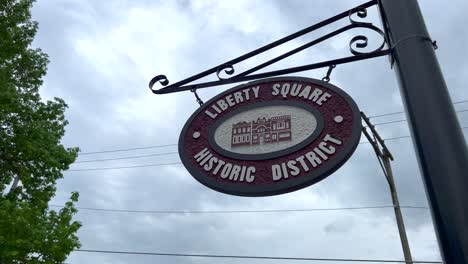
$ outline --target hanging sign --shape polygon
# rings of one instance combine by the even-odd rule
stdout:
[[[210,188],[228,194],[243,196],[265,196],[281,194],[301,189],[322,180],[342,166],[350,157],[358,145],[361,133],[361,122],[359,109],[354,101],[342,90],[331,84],[315,79],[296,77],[280,77],[251,82],[229,89],[207,102],[192,115],[182,130],[179,140],[179,155],[184,165],[196,180]]]

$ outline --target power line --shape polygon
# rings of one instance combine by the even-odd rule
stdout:
[[[95,168],[81,169],[70,169],[65,171],[75,171],[73,172],[82,171],[91,171],[106,170],[125,169],[138,168],[149,167],[153,167],[171,165],[178,165],[183,164],[180,162],[174,162],[170,163],[164,163],[154,164],[140,165],[130,166],[110,167]],[[384,140],[388,141],[401,139],[406,138],[410,138],[410,136],[401,136],[399,137],[386,138],[382,140]],[[358,143],[361,144],[366,144],[370,142],[365,141]],[[466,127],[462,127],[462,129],[467,129],[468,127],[467,125]]]
[[[371,118],[374,118],[386,116],[398,114],[401,114],[405,112],[403,111],[398,111],[400,112],[395,112],[384,114],[369,116],[367,117]],[[453,103],[454,105],[457,104],[464,103],[468,102],[468,100],[460,100],[462,101],[457,101]]]
[[[132,159],[148,157],[157,156],[162,156],[167,155],[176,154],[179,152],[167,152],[163,153],[160,153],[144,155],[134,156],[129,156],[116,158],[98,159],[93,160],[77,161],[73,163],[86,163],[97,162],[108,161],[119,160]],[[374,124],[374,126],[388,124],[401,122],[408,121],[405,119],[403,120],[399,120],[381,123]],[[386,140],[390,140],[403,138],[407,138],[410,136],[402,136],[404,137],[399,137],[386,139]],[[468,108],[467,110],[457,111],[460,112],[468,112]],[[362,142],[359,144],[367,143],[369,142]],[[463,127],[464,130],[467,127]]]
[[[338,258],[327,258],[305,257],[283,257],[261,256],[253,256],[231,255],[223,255],[201,254],[170,253],[156,252],[146,252],[124,251],[101,250],[85,249],[78,249],[74,251],[81,252],[110,254],[144,255],[160,256],[183,257],[190,257],[213,258],[243,259],[252,259],[275,260],[280,260],[303,261],[325,261],[358,262],[363,262],[386,263],[405,263],[405,260],[396,260],[374,259],[360,259]],[[436,264],[443,263],[440,261],[413,261],[413,263],[427,263]]]
[[[98,168],[80,169],[70,169],[66,171],[88,171],[105,170],[124,169],[135,168],[150,167],[163,166],[170,165],[183,164],[180,162],[175,162],[171,163],[154,164],[142,165],[129,166],[113,167],[108,167]]]
[[[406,138],[411,138],[411,136],[401,136],[399,137],[385,138],[382,140],[387,141],[396,140]],[[363,141],[363,142],[358,143],[360,144],[365,144],[370,142],[367,141]],[[461,129],[467,129],[468,127],[468,126],[464,126],[466,127],[461,127]]]
[[[169,144],[165,145],[158,145],[143,147],[130,148],[122,149],[109,150],[90,152],[80,152],[79,155],[86,155],[103,153],[116,152],[128,151],[133,150],[149,149],[154,148],[159,148],[164,147],[175,146],[178,144]]]
[[[411,136],[399,136],[401,137],[396,137],[383,139],[384,141],[399,140],[397,139],[411,138]],[[361,142],[358,144],[370,143],[366,141],[362,142]]]
[[[408,120],[406,119],[402,119],[400,120],[390,121],[386,122],[378,123],[373,124],[374,126],[383,125],[396,123],[405,122]]]
[[[402,120],[397,120],[393,121],[385,122],[373,124],[374,126],[383,125],[389,124],[402,122],[406,122],[408,120],[406,119],[400,119]],[[454,111],[457,113],[468,112],[468,108],[467,110]]]
[[[82,210],[97,211],[114,212],[137,213],[167,214],[222,214],[245,213],[272,213],[295,212],[304,212],[327,211],[357,210],[374,209],[379,209],[392,208],[395,206],[389,205],[383,206],[371,206],[351,207],[329,208],[320,208],[298,209],[282,209],[260,210],[229,210],[207,211],[169,211],[157,210],[159,211],[151,210],[136,210],[114,209],[97,208],[83,207],[76,207],[76,209]],[[429,209],[428,207],[422,206],[400,206],[400,208],[409,209]],[[54,207],[58,207],[62,208],[65,206],[57,205],[48,205]]]
[[[158,145],[143,147],[139,147],[122,149],[106,150],[102,151],[86,152],[80,152],[79,155],[87,155],[104,153],[119,152],[135,150],[147,149],[156,148],[167,147],[171,146],[175,146],[178,144],[168,144],[164,145]],[[405,113],[402,111],[398,111],[400,112],[396,112],[384,114],[379,115],[369,116],[369,118],[373,118],[386,116],[391,115]],[[468,102],[468,100],[463,100],[452,103],[455,105],[456,104],[464,103]],[[468,110],[461,110],[463,111],[458,111],[461,112],[468,111]]]
[[[133,159],[150,157],[157,156],[161,156],[180,153],[175,151],[176,152],[169,152],[153,154],[134,156],[130,156],[117,158],[101,159],[89,160],[79,161],[75,161],[74,164],[79,163],[87,163],[96,162],[107,161],[118,160]],[[152,164],[150,165],[142,165],[145,166],[150,166],[148,167],[167,165],[165,164]],[[389,140],[403,138],[407,138],[410,136],[402,136],[404,137],[390,138],[386,140]],[[101,168],[99,169],[91,169],[94,170],[103,170],[107,168]],[[360,144],[370,143],[366,141],[359,143]],[[70,171],[79,171],[77,170],[67,170]]]
[[[76,163],[86,163],[93,162],[110,161],[114,160],[133,159],[147,157],[158,156],[165,155],[176,154],[179,152],[167,152],[165,153],[161,153],[145,155],[133,156],[129,156],[116,158],[100,159],[91,160],[79,161],[74,162]]]

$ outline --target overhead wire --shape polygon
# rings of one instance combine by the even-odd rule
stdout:
[[[129,166],[111,167],[96,168],[80,169],[71,169],[65,171],[89,171],[106,170],[125,169],[133,168],[152,167],[159,166],[174,165],[183,164],[180,162],[174,162],[170,163],[166,163],[154,164],[141,165]]]
[[[159,148],[164,147],[175,146],[178,144],[168,144],[164,145],[158,145],[142,147],[129,148],[121,149],[108,150],[89,152],[79,152],[79,155],[84,155],[97,154],[104,153],[119,152],[135,150],[149,149],[154,148]]]
[[[97,211],[112,212],[135,213],[167,214],[226,214],[249,213],[273,213],[296,212],[306,212],[329,211],[358,210],[377,209],[395,208],[393,205],[384,205],[382,206],[372,206],[350,207],[326,208],[317,208],[295,209],[281,209],[259,210],[225,210],[203,211],[198,211],[184,210],[180,211],[168,210],[137,210],[115,209],[98,208],[82,207],[76,207],[76,209],[81,210]],[[425,206],[400,206],[400,208],[405,209],[430,209]],[[51,204],[50,207],[59,207],[61,208],[65,206]]]
[[[157,145],[142,147],[128,148],[120,149],[108,150],[89,152],[79,152],[79,156],[84,155],[99,154],[103,153],[122,152],[126,151],[139,150],[157,148],[176,146],[178,145],[176,144],[166,144],[164,145]],[[395,112],[384,114],[369,116],[369,118],[374,118],[381,117],[398,114],[404,113],[404,111],[398,111],[400,112]],[[408,121],[405,119],[401,119],[403,120],[399,120],[374,124],[374,126],[395,123]],[[457,101],[452,104],[456,105],[454,104],[467,103],[468,101],[468,100],[460,100],[462,101]],[[456,111],[457,113],[464,112],[468,112],[468,108],[467,110],[462,110]],[[77,163],[88,162],[92,162],[90,161],[83,161],[79,162],[75,162]],[[145,155],[143,155],[139,157],[145,157]]]
[[[329,258],[309,258],[287,257],[250,256],[230,255],[191,254],[175,253],[149,252],[120,251],[85,249],[75,250],[75,251],[82,252],[114,254],[151,255],[156,256],[194,257],[215,258],[250,259],[285,260],[320,261],[364,262],[385,263],[405,263],[404,260],[365,259]],[[295,209],[252,210],[235,210],[213,211],[163,211],[141,210],[133,210],[111,209],[83,207],[79,207],[76,209],[85,210],[99,211],[120,212],[143,213],[172,214],[207,214],[242,213],[263,213],[286,212],[332,211],[343,210],[356,210],[382,208],[393,208],[393,206],[368,206],[364,207],[323,208]],[[178,144],[168,144],[164,145],[158,145],[143,147],[109,150],[90,152],[82,152],[78,155],[86,155],[104,153],[118,152],[176,146]],[[174,162],[172,163],[167,163],[143,165],[114,167],[82,169],[72,169],[67,171],[85,171],[98,170],[121,169],[160,166],[181,164],[181,162]],[[104,161],[132,159],[147,157],[175,154],[179,152],[167,152],[154,154],[114,158],[79,161],[75,163],[80,163]],[[374,118],[404,113],[403,111],[371,116],[368,118]],[[392,121],[373,124],[375,125],[382,125],[408,121],[404,119]],[[401,206],[401,208],[424,209],[428,209],[428,207],[420,206]],[[443,263],[440,261],[413,261],[413,263]],[[394,140],[406,138],[410,138],[410,136],[403,136],[383,139],[386,140]],[[468,100],[464,100],[453,103],[456,104],[468,102]],[[455,111],[458,113],[468,111],[468,110]],[[49,205],[56,207],[64,207],[57,205]],[[370,143],[368,142],[360,142],[359,144]],[[468,127],[462,127],[463,130]]]
[[[362,259],[340,258],[329,258],[307,257],[284,257],[262,256],[233,255],[225,255],[203,254],[172,253],[156,252],[147,252],[125,251],[104,250],[88,249],[78,249],[74,251],[77,252],[99,253],[108,254],[116,254],[139,255],[164,256],[179,257],[188,257],[211,258],[240,259],[251,259],[274,260],[279,260],[302,261],[318,261],[351,262],[362,262],[385,263],[405,263],[405,260],[376,259]],[[425,263],[436,264],[443,263],[440,261],[423,261],[413,260],[412,263]]]
[[[85,249],[79,249],[74,251],[83,252],[113,254],[151,255],[156,256],[194,257],[215,258],[246,259],[286,260],[325,261],[360,262],[389,263],[405,263],[404,260],[363,259],[329,258],[308,258],[286,257],[273,257],[229,255],[190,254],[176,253],[148,252],[120,251]],[[212,211],[169,211],[137,210],[109,209],[101,208],[77,207],[78,210],[83,210],[114,212],[141,213],[170,214],[218,214],[241,213],[268,213],[291,212],[331,211],[346,210],[357,210],[383,208],[393,208],[393,206],[367,206],[365,207],[322,208],[296,209],[283,209],[261,210],[234,210]],[[166,144],[164,145],[158,145],[142,147],[108,150],[89,152],[80,152],[79,156],[86,155],[130,151],[176,146],[178,144]],[[121,160],[175,154],[179,152],[166,152],[153,154],[112,158],[90,160],[78,161],[75,163],[82,163]],[[72,169],[67,171],[81,171],[104,170],[119,169],[136,168],[171,165],[181,164],[181,162],[167,163],[129,166],[81,169]],[[370,116],[368,118],[375,118],[405,113],[402,111]],[[391,121],[378,123],[373,125],[375,126],[403,122],[408,121],[405,119]],[[424,209],[428,209],[427,207],[419,206],[401,206],[401,208]],[[402,136],[383,139],[388,141],[406,138],[410,138],[410,136]],[[440,261],[413,261],[413,263],[443,263]],[[468,100],[453,102],[453,105],[468,102]],[[467,110],[460,110],[456,113],[466,112]],[[53,207],[64,207],[57,205],[49,205]],[[359,144],[369,143],[367,142],[361,142]],[[468,127],[461,127],[465,129]]]
[[[108,167],[95,168],[75,169],[71,169],[65,170],[70,172],[85,171],[92,171],[105,170],[126,169],[136,168],[151,167],[163,166],[172,165],[176,165],[183,164],[180,162],[173,162],[169,163],[162,163],[152,164],[140,165],[128,166]],[[402,139],[406,138],[410,138],[410,136],[402,136],[398,137],[385,138],[382,140],[388,141]],[[365,144],[370,142],[365,141],[358,143],[361,144]],[[462,127],[462,129],[467,129],[468,127],[468,126],[464,126],[466,127]]]
[[[91,160],[77,161],[74,163],[88,163],[92,162],[111,161],[116,160],[133,159],[146,157],[159,156],[174,154],[176,154],[179,152],[166,152],[164,153],[160,153],[144,155],[134,156],[130,156],[115,158],[99,159]]]
[[[398,136],[400,137],[385,138],[382,140],[387,141],[396,140],[405,138],[409,138],[412,136]],[[362,142],[358,143],[360,144],[367,144],[370,142],[364,141]]]
[[[383,125],[389,124],[402,122],[406,122],[408,120],[406,119],[402,119],[398,120],[386,122],[378,123],[373,124],[374,126]],[[457,113],[468,112],[468,109],[465,110],[455,111]]]
[[[401,136],[397,137],[385,138],[382,140],[386,141],[399,140],[397,139],[411,138],[411,136],[407,135],[409,136]],[[360,144],[365,144],[370,142],[364,141],[359,143]],[[461,127],[461,129],[467,129],[468,127],[468,126],[463,126],[465,127]]]
[[[367,117],[371,118],[374,118],[388,116],[397,114],[401,114],[405,112],[403,111],[397,111],[399,112],[394,112],[390,113],[382,114],[370,116]],[[461,101],[457,101],[452,104],[454,105],[462,103],[467,103],[468,101],[468,100],[459,100]]]

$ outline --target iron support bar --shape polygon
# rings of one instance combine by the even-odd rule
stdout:
[[[191,85],[181,86],[174,86],[168,87],[158,90],[152,91],[156,94],[163,94],[172,93],[197,89],[205,88],[218,85],[222,85],[247,81],[271,77],[293,73],[316,69],[326,67],[333,65],[337,65],[383,56],[389,55],[391,52],[391,50],[387,49],[371,53],[353,56],[311,64],[295,67],[285,69],[250,75],[231,78]]]
[[[431,42],[418,4],[416,0],[379,0],[380,12],[389,43],[393,48],[393,57],[402,95],[423,180],[429,200],[436,231],[443,258],[446,264],[468,263],[468,154],[465,141],[452,104],[446,85]]]
[[[153,93],[158,94],[170,93],[222,85],[287,74],[330,66],[335,64],[339,64],[381,56],[387,55],[392,51],[383,49],[386,43],[385,36],[383,31],[371,23],[356,20],[351,17],[355,14],[360,18],[365,18],[367,15],[367,8],[377,4],[377,0],[370,1],[350,9],[332,17],[287,36],[273,42],[241,56],[177,82],[173,84],[169,84],[169,79],[164,75],[158,75],[150,80],[149,86]],[[251,74],[304,50],[349,30],[357,28],[367,29],[379,34],[383,40],[377,48],[371,51],[362,50],[368,46],[368,38],[363,35],[354,36],[350,41],[349,46],[350,51],[354,56],[296,67],[279,71],[274,71],[258,74]],[[245,71],[239,74],[235,75],[234,65],[297,38],[345,18],[348,18],[349,25],[344,26],[296,48]],[[194,83],[194,82],[215,73],[219,80],[200,83]],[[158,89],[152,88],[157,83],[164,87]],[[221,73],[228,75],[229,77],[221,77]]]

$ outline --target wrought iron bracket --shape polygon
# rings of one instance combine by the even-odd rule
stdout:
[[[392,53],[392,48],[388,48],[384,49],[388,44],[385,33],[379,28],[368,22],[359,21],[353,18],[354,15],[362,19],[367,17],[367,8],[377,5],[377,0],[372,0],[315,24],[236,58],[185,79],[169,85],[169,79],[164,75],[158,75],[151,79],[149,86],[153,93],[158,94],[162,94],[178,92],[234,83],[277,76],[327,67],[388,55]],[[362,50],[368,46],[368,37],[361,35],[354,36],[349,43],[349,49],[352,55],[347,57],[319,62],[300,66],[267,72],[255,73],[264,68],[304,50],[349,30],[358,28],[366,29],[379,34],[382,38],[382,42],[378,47],[371,51]],[[243,72],[234,75],[235,71],[234,65],[304,35],[346,18],[348,18],[349,24],[322,36],[294,49]],[[192,83],[198,80],[213,74],[216,74],[218,80],[198,83]],[[158,89],[154,87],[157,82],[163,87]]]

